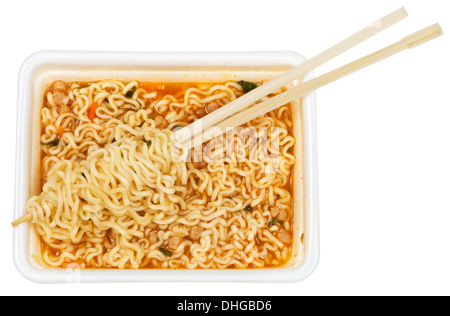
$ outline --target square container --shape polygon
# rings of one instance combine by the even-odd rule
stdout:
[[[194,52],[184,53],[162,52],[158,53],[50,51],[42,51],[31,55],[23,64],[19,73],[17,138],[16,157],[15,220],[26,213],[26,203],[29,197],[39,193],[40,143],[40,134],[39,111],[43,103],[43,95],[46,88],[55,80],[74,81],[88,81],[104,79],[133,80],[163,82],[221,82],[229,80],[240,80],[259,81],[272,78],[305,61],[304,57],[296,53],[288,52],[222,52],[212,53]],[[13,254],[16,267],[27,279],[40,283],[95,282],[170,282],[174,281],[227,282],[295,282],[304,279],[314,271],[319,259],[319,244],[317,178],[316,127],[315,97],[313,93],[293,102],[294,133],[297,140],[295,150],[297,162],[294,168],[293,248],[291,260],[282,267],[257,269],[150,269],[134,270],[100,269],[73,270],[49,268],[40,262],[40,242],[29,222],[14,228],[14,247]],[[314,76],[311,72],[303,80],[309,80]]]

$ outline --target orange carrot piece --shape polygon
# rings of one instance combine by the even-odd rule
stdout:
[[[98,107],[98,106],[97,102],[94,102],[91,107],[89,111],[89,112],[88,116],[90,120],[93,120],[96,116],[96,111]]]
[[[147,91],[156,90],[164,90],[166,85],[153,82],[142,82],[144,83],[140,83],[140,87]]]
[[[60,127],[58,129],[58,137],[60,140],[63,135],[65,131],[64,132],[64,128]]]

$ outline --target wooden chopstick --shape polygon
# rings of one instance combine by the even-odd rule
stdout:
[[[218,123],[212,128],[194,137],[192,142],[186,141],[181,144],[185,147],[190,148],[195,147],[226,132],[228,129],[232,129],[248,122],[294,100],[299,98],[304,95],[325,85],[393,55],[406,49],[410,49],[442,35],[443,32],[439,24],[434,24],[410,35],[391,45],[350,63],[316,78],[292,88],[283,93],[251,107]]]
[[[370,25],[330,48],[310,59],[251,91],[211,113],[174,133],[175,139],[181,143],[185,142],[212,126],[238,111],[242,110],[269,94],[283,87],[293,81],[303,76],[312,70],[369,38],[393,25],[408,16],[405,8],[401,8],[371,23]]]

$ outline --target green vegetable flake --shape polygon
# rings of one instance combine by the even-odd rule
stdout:
[[[134,87],[132,88],[126,92],[125,97],[130,98],[133,96],[135,91],[136,91],[136,87]]]
[[[163,248],[158,249],[165,255],[169,257],[172,257],[173,253],[170,251]]]
[[[146,143],[148,147],[150,147],[152,143],[152,141],[151,140],[147,140]]]
[[[242,80],[237,82],[239,84],[240,84],[243,89],[245,93],[247,93],[252,90],[256,88],[257,88],[257,84],[250,82]]]
[[[244,211],[248,211],[246,212],[251,211],[252,211],[252,207],[249,205],[247,205],[244,209]]]
[[[268,227],[272,227],[273,226],[279,222],[278,218],[274,217],[276,218],[274,218],[268,223]]]
[[[52,146],[58,146],[59,142],[59,140],[57,139],[55,139],[53,140],[48,143],[47,144],[47,145]]]

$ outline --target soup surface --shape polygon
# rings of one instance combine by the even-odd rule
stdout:
[[[175,159],[173,153],[178,151],[172,138],[173,132],[216,110],[254,88],[255,84],[243,82],[199,83],[177,83],[127,82],[104,80],[96,82],[55,82],[45,91],[43,107],[40,112],[41,128],[41,193],[29,199],[27,207],[36,231],[41,238],[42,260],[49,266],[61,268],[242,268],[278,267],[287,262],[291,256],[292,235],[291,192],[292,170],[296,160],[292,151],[295,141],[292,132],[292,119],[290,103],[248,123],[240,128],[189,151],[183,161]]]

